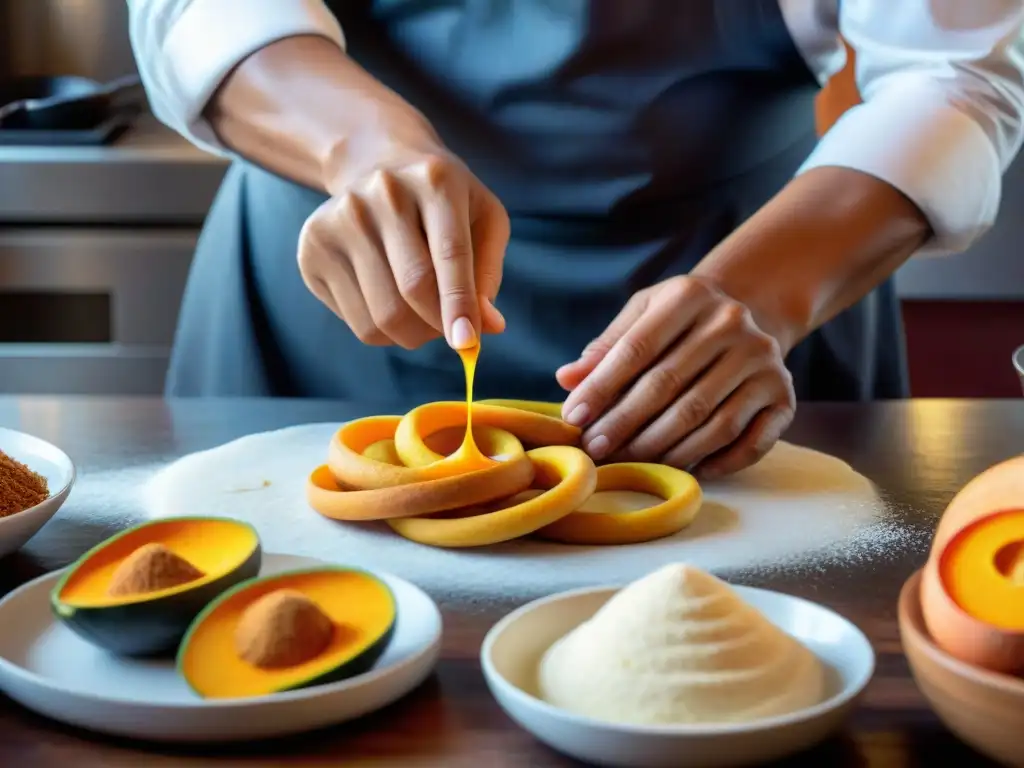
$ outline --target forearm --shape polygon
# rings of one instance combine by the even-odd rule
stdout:
[[[233,151],[274,172],[321,191],[327,190],[329,178],[347,157],[358,153],[359,137],[379,135],[378,126],[410,123],[427,134],[430,130],[425,121],[408,104],[365,71],[331,40],[317,36],[308,35],[287,38],[270,44],[245,59],[228,75],[203,112],[220,141]]]
[[[857,302],[897,270],[930,237],[928,223],[921,211],[895,188],[864,173],[844,168],[820,167],[796,177],[782,191],[702,260],[691,274],[709,279],[726,293],[747,305],[762,329],[777,338],[785,354],[809,333]]]

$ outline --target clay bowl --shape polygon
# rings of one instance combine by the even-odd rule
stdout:
[[[1024,740],[1020,737],[1024,729],[1024,679],[986,671],[964,663],[945,653],[933,643],[925,627],[920,604],[921,570],[908,579],[901,591],[898,608],[898,620],[902,645],[917,686],[944,725],[963,741],[990,758],[1007,765],[1024,765]]]

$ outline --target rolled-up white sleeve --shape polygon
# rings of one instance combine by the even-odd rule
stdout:
[[[344,48],[345,40],[337,20],[321,0],[128,0],[129,31],[134,57],[154,115],[162,122],[200,147],[219,154],[228,154],[203,116],[205,106],[224,78],[250,54],[278,40],[297,35],[312,34],[326,37]]]
[[[1019,151],[1024,135],[1024,49],[1021,38],[1024,19],[1024,0],[841,0],[837,28],[856,54],[856,79],[863,102],[847,111],[822,139],[799,172],[822,166],[841,166],[865,172],[896,187],[919,207],[930,223],[935,235],[918,255],[937,255],[964,251],[994,224],[1000,205],[1003,172]]]

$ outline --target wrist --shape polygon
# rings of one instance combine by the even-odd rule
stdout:
[[[749,254],[712,252],[691,271],[691,276],[703,280],[722,293],[745,306],[759,329],[776,340],[783,358],[812,330],[813,298],[806,285],[792,285],[776,279],[781,276],[777,270],[767,274]]]
[[[390,95],[362,100],[358,107],[359,120],[344,127],[323,144],[319,152],[321,177],[325,189],[331,194],[336,194],[359,178],[388,163],[389,158],[403,156],[411,152],[423,155],[447,153],[447,149],[425,116],[404,102],[396,103]]]
[[[896,189],[873,177],[845,168],[822,167],[793,179],[780,193],[714,249],[695,268],[692,274],[709,280],[727,295],[747,306],[761,328],[777,339],[784,353],[837,314],[861,299],[895,272],[930,236],[929,224],[919,209]]]

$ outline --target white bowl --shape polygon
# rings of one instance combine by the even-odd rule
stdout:
[[[500,620],[486,635],[481,652],[481,661],[488,687],[504,711],[523,728],[555,750],[596,765],[636,768],[719,768],[761,764],[811,748],[841,728],[874,673],[875,657],[870,641],[851,622],[827,608],[799,598],[767,590],[735,586],[738,595],[763,613],[769,620],[807,645],[824,663],[829,673],[830,696],[818,705],[787,715],[744,724],[665,726],[616,725],[571,713],[548,704],[536,695],[536,674],[541,655],[558,639],[593,615],[619,588],[589,588],[557,594],[527,604]]]
[[[47,499],[34,506],[15,514],[0,519],[0,558],[19,549],[33,537],[56,513],[67,498],[76,479],[76,468],[69,456],[57,447],[39,438],[10,429],[0,428],[0,450],[46,478],[50,492]]]

